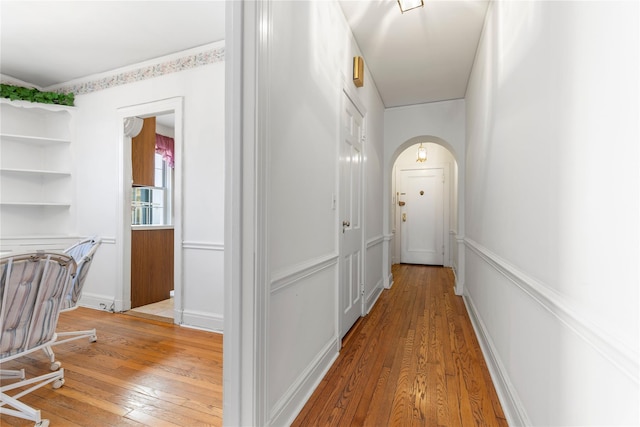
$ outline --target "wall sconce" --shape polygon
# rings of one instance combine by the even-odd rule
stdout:
[[[424,6],[424,1],[422,0],[397,0],[401,11],[403,13],[409,10]]]
[[[353,80],[356,87],[362,87],[364,82],[364,62],[362,57],[356,55],[353,62]]]
[[[422,143],[421,142],[417,152],[417,157],[416,162],[424,163],[427,159],[427,154],[426,147],[423,147]]]

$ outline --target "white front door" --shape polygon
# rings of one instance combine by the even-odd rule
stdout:
[[[362,161],[363,117],[348,97],[343,94],[342,131],[340,149],[340,213],[339,217],[340,243],[340,263],[339,297],[340,317],[339,321],[341,337],[345,335],[362,314],[363,301],[361,288],[363,284],[362,269],[363,258],[362,251]]]
[[[405,203],[400,209],[401,245],[401,262],[413,264],[444,265],[444,169],[438,169],[404,170],[400,172],[400,188],[399,201]]]

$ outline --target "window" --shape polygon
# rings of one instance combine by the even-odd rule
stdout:
[[[172,208],[171,203],[172,199],[171,195],[172,189],[172,169],[163,158],[161,154],[155,153],[155,172],[154,187],[134,187],[132,190],[132,225],[172,225]]]

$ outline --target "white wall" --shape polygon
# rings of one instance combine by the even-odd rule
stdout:
[[[275,1],[245,6],[245,17],[250,17],[254,6],[262,29],[258,45],[257,96],[257,116],[255,145],[251,141],[246,147],[248,155],[256,155],[255,187],[246,182],[243,197],[256,203],[255,220],[251,220],[244,233],[256,223],[255,245],[256,263],[244,257],[245,269],[256,268],[255,284],[248,284],[247,294],[255,295],[254,305],[250,307],[258,318],[253,320],[256,330],[255,348],[256,377],[241,382],[250,386],[257,402],[257,419],[250,420],[252,424],[286,425],[293,420],[336,356],[339,348],[338,321],[338,279],[339,207],[332,209],[332,196],[338,194],[338,148],[344,86],[348,87],[365,109],[365,243],[367,247],[365,273],[367,300],[372,305],[383,288],[382,263],[382,197],[379,191],[382,180],[382,134],[383,106],[370,74],[366,74],[364,87],[356,90],[351,80],[353,57],[359,52],[337,2],[286,2]],[[254,123],[246,123],[246,132]]]
[[[639,149],[638,145],[639,6],[637,2],[533,2],[495,2],[491,5],[467,92],[466,207],[466,269],[465,300],[477,329],[503,403],[512,425],[638,425],[638,369]]]
[[[121,285],[121,273],[117,269],[118,246],[123,243],[116,239],[118,232],[118,201],[122,196],[120,188],[118,140],[123,128],[116,111],[120,108],[176,97],[183,97],[184,118],[183,122],[183,187],[181,193],[183,208],[183,274],[182,281],[184,310],[183,319],[185,324],[221,331],[224,304],[223,285],[224,195],[224,62],[218,62],[186,70],[76,96],[77,114],[77,142],[74,146],[77,165],[78,234],[83,235],[98,235],[106,239],[95,258],[83,295],[83,303],[95,306],[101,302],[109,307],[112,302],[121,299],[118,290]],[[225,47],[222,42],[213,47]]]

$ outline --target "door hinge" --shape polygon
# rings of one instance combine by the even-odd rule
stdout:
[[[365,292],[365,288],[364,283],[361,283],[360,288],[361,295],[364,296]]]

